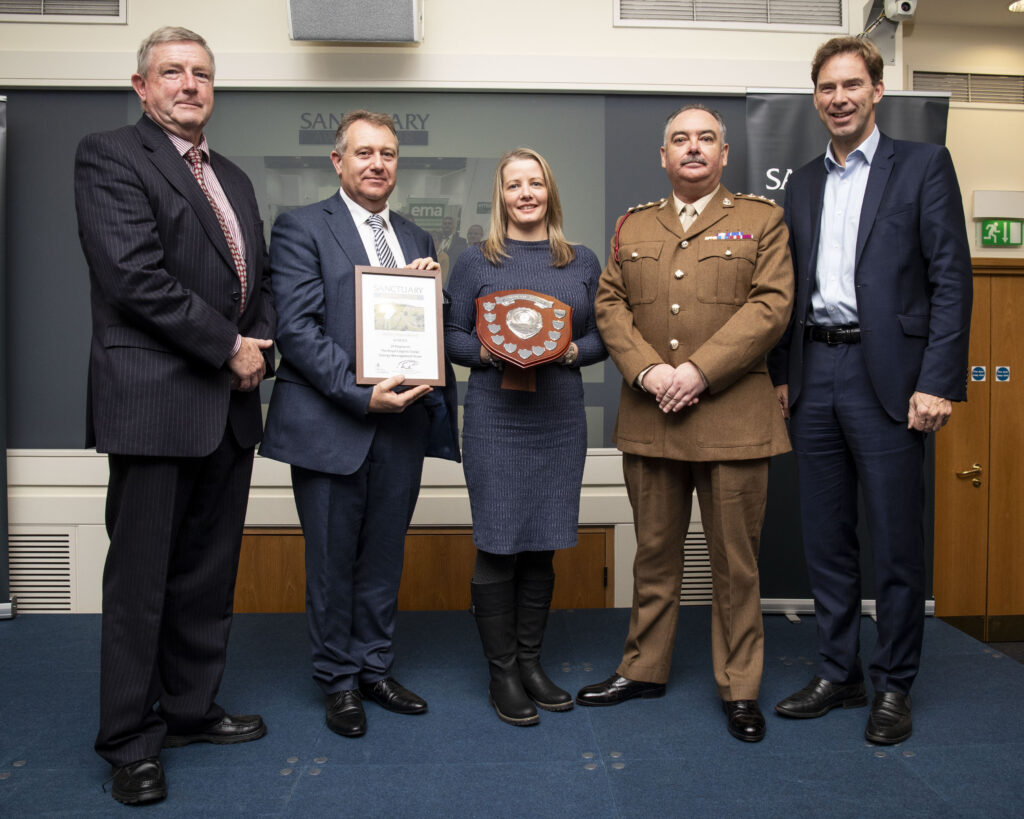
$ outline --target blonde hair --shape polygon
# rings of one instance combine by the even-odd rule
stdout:
[[[564,267],[575,258],[575,249],[565,238],[562,228],[562,211],[557,187],[550,167],[545,159],[533,149],[520,147],[506,153],[499,161],[494,180],[489,235],[480,247],[484,257],[493,264],[500,265],[503,258],[511,258],[505,248],[508,226],[508,215],[503,194],[503,171],[511,162],[521,160],[534,160],[540,167],[548,195],[545,220],[553,265],[558,268]]]

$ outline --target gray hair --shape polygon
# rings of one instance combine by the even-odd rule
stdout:
[[[215,74],[215,59],[212,51],[202,36],[186,28],[170,26],[164,26],[151,33],[140,45],[137,56],[137,73],[143,77],[147,75],[150,63],[152,49],[159,44],[178,42],[194,42],[203,47],[209,57],[211,69]]]
[[[726,126],[721,114],[716,110],[708,107],[700,103],[690,103],[681,107],[672,113],[666,120],[663,137],[663,144],[668,144],[669,128],[672,122],[676,117],[685,112],[691,110],[700,110],[708,113],[715,118],[719,126],[721,139],[723,144],[727,143],[726,136]]]

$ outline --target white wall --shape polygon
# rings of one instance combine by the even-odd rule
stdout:
[[[285,0],[180,0],[172,6],[129,0],[128,25],[0,24],[0,35],[7,44],[0,53],[0,84],[124,85],[141,38],[162,24],[190,26],[208,39],[218,59],[218,83],[223,87],[393,87],[621,89],[668,90],[679,89],[807,86],[807,59],[826,34],[814,32],[775,34],[758,31],[728,31],[613,27],[611,0],[473,0],[425,0],[425,41],[419,46],[350,46],[290,42]],[[863,19],[863,0],[850,0],[859,24]]]
[[[1024,248],[981,248],[977,226],[972,217],[972,195],[974,190],[1003,190],[1024,191],[1024,161],[1020,156],[1024,143],[1024,106],[969,103],[952,103],[948,121],[947,144],[953,157],[961,188],[973,255],[989,258],[1024,258]],[[915,24],[907,28],[903,41],[904,70],[907,88],[911,85],[913,71],[945,71],[966,73],[1024,75],[1024,28],[925,26]]]

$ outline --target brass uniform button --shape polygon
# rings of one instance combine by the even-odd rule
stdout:
[[[728,249],[725,252],[726,257],[727,256],[731,256],[732,255],[732,251]]]
[[[679,341],[675,339],[673,339],[669,342],[669,346],[671,350],[675,350],[678,349],[679,345]]]
[[[685,275],[683,271],[678,269],[674,272],[674,277],[677,279],[681,279]]]
[[[683,249],[687,248],[689,244],[687,240],[682,240],[679,246]]]
[[[675,304],[671,305],[671,312],[674,316],[680,312],[680,305],[678,304]]]
[[[639,253],[635,251],[631,253],[631,258],[634,259],[638,258],[639,254]]]

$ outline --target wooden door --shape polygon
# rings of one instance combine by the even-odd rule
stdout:
[[[968,383],[968,403],[955,405],[951,421],[936,437],[935,567],[934,586],[936,614],[980,639],[995,641],[1024,640],[1024,551],[1020,544],[1024,523],[1024,336],[1020,317],[1024,308],[1024,260],[975,260],[970,365],[986,367],[985,381]],[[1007,381],[998,377],[998,368],[1009,368]],[[956,477],[978,466],[981,474]]]
[[[985,381],[968,381],[967,402],[954,404],[950,421],[936,436],[935,483],[934,569],[933,589],[936,615],[943,617],[973,636],[983,638],[985,616],[987,612],[989,498],[991,479],[991,463],[989,458],[990,374],[990,282],[988,277],[976,276],[974,280],[974,302],[971,331],[969,366],[985,366],[987,370]],[[982,471],[977,477],[957,477],[958,473],[969,472],[976,463]]]
[[[992,465],[990,487],[988,595],[989,640],[1024,640],[1024,318],[1024,275],[996,275],[991,277],[992,301],[992,368],[1009,367],[1009,381],[992,380],[991,385],[990,457]]]
[[[468,609],[470,602],[470,584],[475,556],[471,528],[423,528],[415,527],[407,533],[403,578],[399,593],[399,608],[403,610],[451,610]],[[300,528],[250,528],[244,533],[235,596],[235,612],[304,612],[305,571],[304,566],[304,543]],[[613,529],[609,527],[581,527],[577,547],[555,552],[556,584],[552,608],[598,608],[612,606]]]

